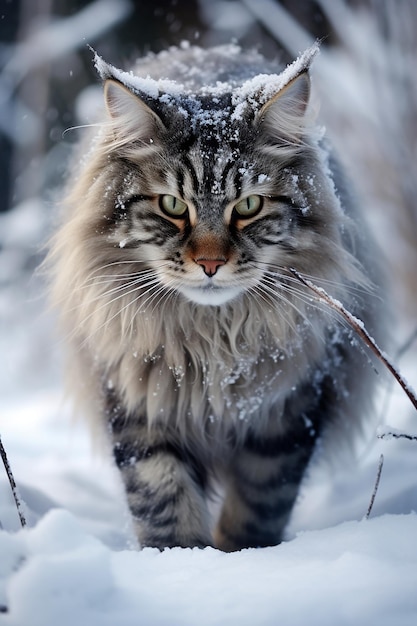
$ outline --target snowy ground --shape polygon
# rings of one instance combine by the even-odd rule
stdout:
[[[69,407],[63,402],[59,370],[60,343],[54,346],[51,319],[43,310],[39,279],[33,277],[27,283],[19,264],[19,252],[26,259],[25,246],[38,236],[40,217],[34,205],[29,212],[23,208],[2,220],[2,266],[13,276],[0,293],[0,348],[5,366],[0,383],[1,403],[0,430],[26,509],[29,528],[21,531],[5,474],[0,467],[0,590],[0,624],[13,626],[63,626],[67,625],[95,626],[228,624],[263,625],[284,624],[396,626],[417,624],[417,496],[417,442],[377,439],[374,433],[355,463],[344,460],[335,468],[318,461],[305,485],[288,534],[288,541],[277,547],[226,554],[210,549],[136,550],[118,477],[108,461],[93,455],[84,426],[71,424]],[[381,394],[381,406],[388,422],[394,428],[417,434],[417,416],[401,389],[393,383],[390,394]],[[381,481],[370,520],[364,519],[372,493],[380,454],[385,457]],[[411,383],[416,387],[415,346],[399,364]]]

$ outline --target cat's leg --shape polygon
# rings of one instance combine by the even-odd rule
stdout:
[[[237,451],[229,470],[224,504],[214,536],[215,546],[227,552],[247,547],[262,547],[276,545],[282,541],[283,534],[298,494],[301,482],[315,445],[317,432],[301,419],[300,428],[284,434],[272,434],[267,431],[260,433],[249,432],[241,448]]]
[[[122,412],[110,419],[112,436],[113,454],[124,483],[128,502],[138,539],[141,545],[160,548],[179,546],[184,547],[204,547],[212,544],[205,492],[206,473],[189,455],[167,438],[166,433],[150,431],[144,417],[125,417]]]

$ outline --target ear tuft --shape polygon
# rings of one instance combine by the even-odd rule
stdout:
[[[127,87],[116,80],[110,78],[105,81],[104,88],[104,97],[107,111],[114,124],[116,135],[120,138],[124,137],[131,140],[138,139],[148,143],[156,138],[154,136],[164,129],[164,125],[160,119],[143,101],[140,97],[128,89]]]
[[[306,113],[309,101],[310,93],[310,78],[307,70],[305,70],[294,78],[280,91],[267,101],[259,111],[257,118],[263,133],[265,133],[278,145],[284,145],[296,147],[300,146],[303,137],[309,124],[309,117]]]
[[[276,106],[288,115],[301,118],[304,116],[309,101],[310,93],[310,78],[307,70],[305,70],[294,78],[281,90],[268,101],[264,105],[259,112],[259,117],[264,117],[270,108]]]

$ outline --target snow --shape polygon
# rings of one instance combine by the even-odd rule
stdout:
[[[144,77],[136,76],[131,72],[123,71],[107,63],[95,52],[94,61],[96,69],[102,79],[114,78],[128,88],[135,92],[141,92],[153,98],[158,98],[162,92],[166,92],[162,96],[163,99],[165,95],[180,96],[183,94],[183,86],[169,79],[162,79],[156,80],[150,77],[142,78]]]
[[[296,59],[291,63],[278,75],[270,74],[261,74],[244,82],[242,86],[233,93],[232,103],[236,107],[231,119],[240,119],[244,112],[248,104],[253,106],[257,110],[260,104],[264,104],[276,94],[283,90],[291,81],[309,68],[314,58],[319,53],[319,43],[316,42],[308,48]]]
[[[127,626],[137,624],[179,625],[216,624],[266,625],[280,622],[287,625],[309,623],[333,626],[337,624],[412,624],[417,608],[415,589],[417,546],[410,545],[410,537],[417,532],[417,516],[386,516],[367,522],[347,522],[327,531],[304,533],[295,541],[282,545],[280,549],[249,550],[227,555],[213,549],[171,549],[160,553],[154,549],[146,549],[139,553],[125,551],[115,552],[85,532],[75,517],[64,511],[56,510],[46,515],[34,530],[16,536],[3,546],[7,555],[1,566],[3,576],[18,567],[10,582],[8,600],[14,611],[3,618],[4,624],[40,626],[57,623],[63,626],[77,624]],[[386,547],[387,539],[393,531],[399,535],[393,545]],[[375,611],[378,606],[377,622]]]
[[[231,92],[233,88],[232,103],[233,109],[231,120],[240,120],[249,106],[256,110],[288,85],[291,81],[309,68],[314,58],[319,53],[319,43],[315,42],[281,72],[277,74],[260,74],[245,81],[238,89],[230,82],[217,81],[214,85],[209,84],[201,86],[199,90],[200,95],[212,95],[214,103],[218,96]],[[174,102],[176,106],[186,98],[195,105],[195,113],[201,124],[213,125],[213,115],[217,114],[222,119],[224,111],[207,111],[201,108],[201,104],[195,97],[196,86],[189,87],[188,82],[192,77],[192,73],[188,72],[188,76],[183,77],[187,80],[182,83],[165,78],[155,79],[149,76],[144,77],[137,75],[132,71],[123,71],[106,62],[97,52],[93,51],[95,67],[102,80],[115,79],[134,93],[143,94],[164,104]],[[224,56],[229,52],[233,55],[237,55],[241,49],[237,46],[230,45],[217,48]],[[195,55],[200,52],[195,48]],[[184,49],[184,41],[181,47]]]

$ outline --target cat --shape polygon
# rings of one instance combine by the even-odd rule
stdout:
[[[348,330],[291,272],[292,267],[340,300],[380,338],[383,306],[371,291],[378,275],[376,253],[346,181],[311,108],[309,68],[318,48],[315,44],[281,72],[275,62],[265,60],[259,53],[227,45],[208,49],[185,45],[143,58],[131,72],[121,71],[95,56],[95,64],[104,84],[105,114],[96,136],[91,140],[66,197],[64,222],[56,234],[50,254],[53,276],[52,294],[67,334],[73,383],[88,407],[91,422],[101,430],[120,471],[139,544],[158,548],[214,546],[225,551],[280,544],[309,464],[319,442],[334,447],[341,439],[348,439],[369,414],[376,376]],[[222,507],[213,530],[208,503],[218,483],[223,493]]]

